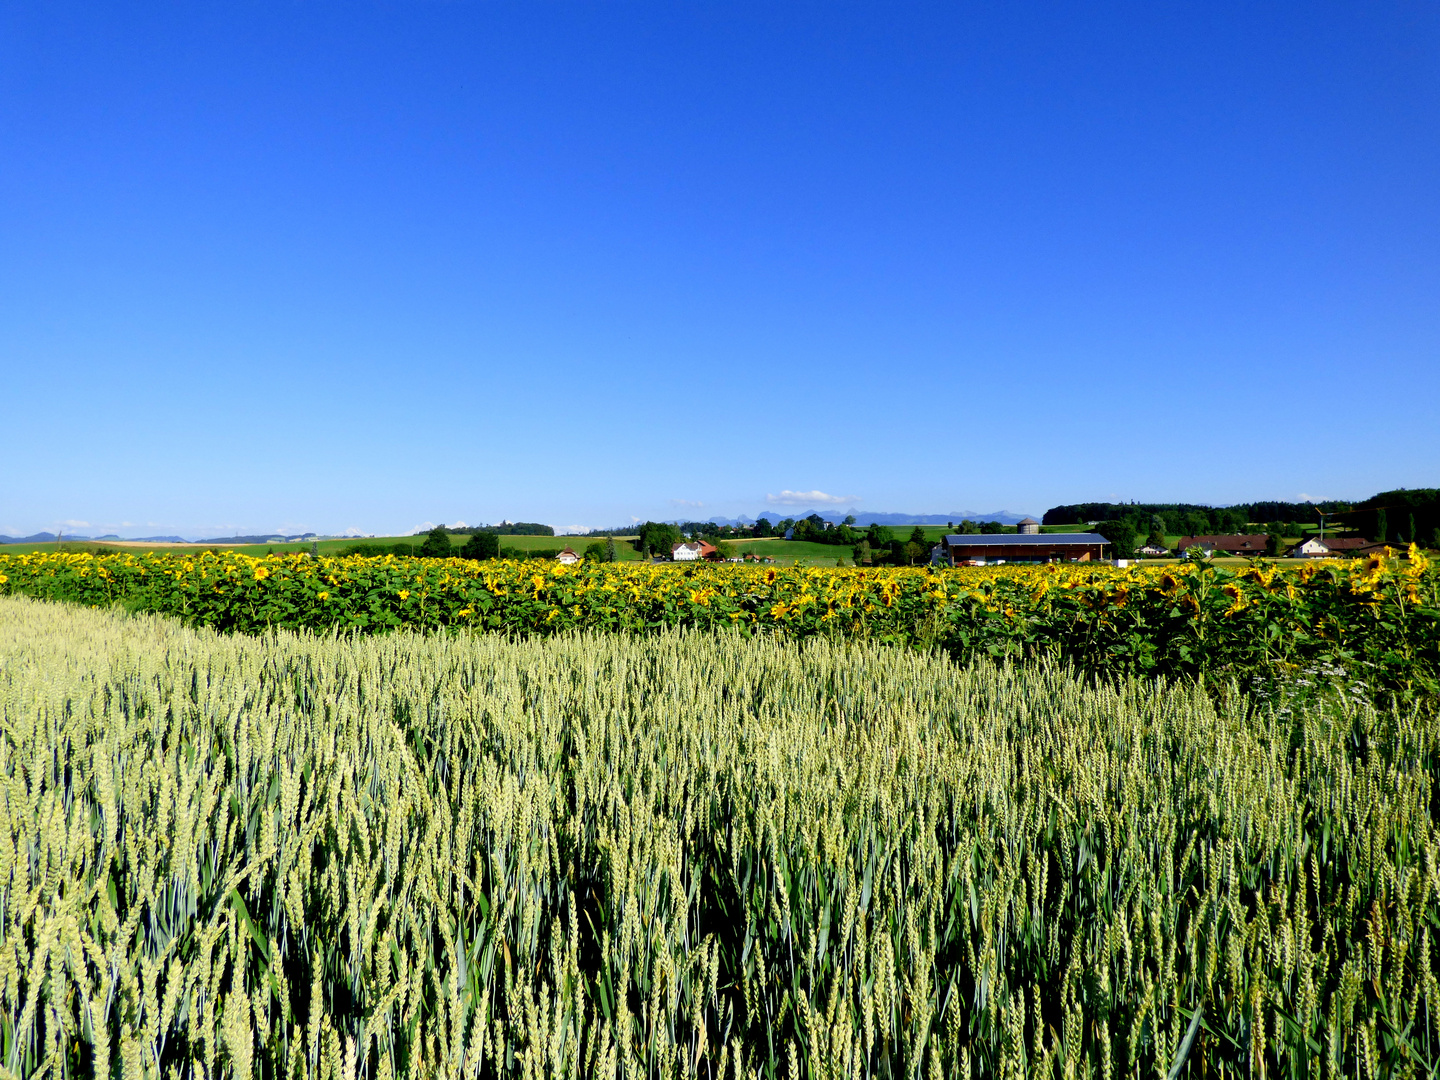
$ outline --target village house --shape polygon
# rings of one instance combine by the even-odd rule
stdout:
[[[563,564],[570,565],[580,562],[582,557],[567,546],[561,551],[556,556],[557,561]]]
[[[1287,554],[1295,558],[1322,558],[1367,555],[1382,550],[1383,545],[1360,537],[1333,537],[1329,538],[1311,537],[1290,548]]]
[[[1230,556],[1252,557],[1266,555],[1268,537],[1264,534],[1242,534],[1240,535],[1202,535],[1181,537],[1176,547],[1179,554],[1184,555],[1189,547],[1198,547],[1207,557],[1218,551]]]
[[[677,542],[672,549],[672,559],[676,561],[691,561],[715,558],[718,550],[712,545],[704,541]]]

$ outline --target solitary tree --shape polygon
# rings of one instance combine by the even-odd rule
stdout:
[[[452,556],[452,547],[448,534],[442,525],[430,530],[420,548],[419,555],[428,558],[446,558]]]
[[[461,558],[473,560],[485,560],[497,558],[499,554],[499,535],[492,533],[477,533],[471,535],[459,553]]]
[[[1136,532],[1130,521],[1122,520],[1103,521],[1095,529],[1110,542],[1113,550],[1113,556],[1117,558],[1128,558],[1133,557],[1135,544]]]

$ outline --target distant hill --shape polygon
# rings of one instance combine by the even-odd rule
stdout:
[[[854,516],[858,525],[863,527],[873,523],[888,526],[919,525],[945,525],[952,522],[957,523],[967,519],[979,522],[992,521],[1013,525],[1030,515],[1001,510],[991,512],[959,511],[943,514],[922,514],[853,510],[791,509],[763,511],[755,517],[741,516],[733,519],[715,516],[705,519],[721,525],[751,525],[762,516],[773,523],[786,518],[798,520],[815,514],[826,520],[841,521],[848,516]]]

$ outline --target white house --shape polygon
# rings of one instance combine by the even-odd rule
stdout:
[[[1367,555],[1384,550],[1383,544],[1358,537],[1310,537],[1289,549],[1289,557],[1316,558]]]
[[[567,546],[556,556],[557,561],[563,564],[569,565],[577,563],[581,561],[581,556],[574,552],[571,548]]]
[[[692,561],[704,559],[715,553],[716,549],[713,545],[703,541],[678,542],[672,549],[672,558],[676,561]]]

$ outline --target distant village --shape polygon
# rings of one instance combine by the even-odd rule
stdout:
[[[1027,516],[1014,524],[965,520],[950,523],[936,536],[937,527],[916,525],[909,530],[877,524],[861,527],[852,514],[835,521],[817,513],[771,522],[763,517],[752,524],[701,522],[669,523],[646,522],[630,542],[643,557],[660,562],[775,562],[776,544],[752,551],[747,541],[770,539],[848,549],[854,565],[982,566],[1015,563],[1114,562],[1123,565],[1134,559],[1215,558],[1258,558],[1314,559],[1366,556],[1412,543],[1440,550],[1440,489],[1403,489],[1385,492],[1358,503],[1304,503],[1264,502],[1221,508],[1184,504],[1082,504],[1051,508],[1041,521]],[[567,547],[555,555],[564,563],[596,557],[593,542],[584,554]]]

